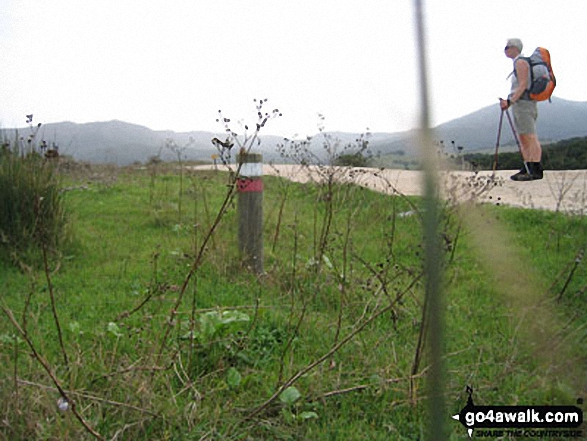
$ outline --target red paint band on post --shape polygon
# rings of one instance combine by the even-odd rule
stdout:
[[[262,179],[258,179],[240,178],[237,183],[237,189],[239,193],[254,192],[263,192],[263,183]]]

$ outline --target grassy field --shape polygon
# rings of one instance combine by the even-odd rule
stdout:
[[[244,269],[238,253],[236,199],[230,199],[219,222],[217,215],[226,200],[228,175],[221,172],[184,172],[181,176],[171,167],[114,169],[88,176],[67,178],[66,207],[69,215],[68,240],[59,253],[52,253],[45,270],[40,255],[10,256],[5,251],[0,262],[0,438],[10,440],[49,439],[93,439],[92,430],[105,439],[142,440],[322,440],[423,440],[427,429],[426,352],[421,228],[418,198],[382,195],[354,185],[297,184],[278,178],[265,177],[264,212],[265,274],[258,276]],[[587,219],[554,213],[494,206],[481,207],[475,222],[463,214],[462,208],[447,203],[443,211],[442,238],[444,248],[446,429],[451,440],[466,439],[464,427],[449,417],[466,405],[466,385],[473,386],[475,404],[573,404],[586,393],[587,301],[587,273],[582,254],[587,243]],[[58,410],[59,386],[74,400],[76,413]],[[496,250],[483,244],[502,244]]]

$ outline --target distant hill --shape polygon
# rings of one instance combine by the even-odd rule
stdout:
[[[454,140],[458,144],[464,146],[466,150],[474,150],[486,147],[495,146],[499,122],[500,111],[497,103],[493,106],[488,106],[468,115],[440,125],[435,129],[436,137],[447,142]],[[565,100],[558,98],[553,98],[552,103],[542,102],[538,104],[539,114],[537,128],[540,139],[545,142],[555,141],[587,135],[587,102],[577,102]],[[513,141],[511,130],[505,117],[502,134],[504,143]]]
[[[488,106],[472,113],[439,125],[434,128],[434,139],[438,142],[443,141],[449,148],[454,140],[456,146],[462,146],[464,152],[472,152],[495,147],[500,115],[500,111],[497,101],[495,105]],[[553,97],[552,103],[544,102],[538,104],[539,108],[538,133],[541,140],[544,144],[577,137],[587,136],[587,102],[576,102]],[[415,141],[417,133],[416,129],[404,132],[390,133],[372,133],[369,139],[369,149],[375,155],[387,155],[396,153],[407,156],[417,156],[419,148]],[[501,145],[515,144],[507,118],[504,117],[502,130]],[[330,134],[335,138],[340,139],[342,145],[353,142],[360,135],[351,133],[335,132]],[[315,136],[312,142],[313,150],[319,152],[321,143],[320,136]]]
[[[62,153],[73,156],[77,160],[95,163],[113,163],[125,165],[138,161],[145,162],[151,157],[160,154],[164,160],[174,160],[174,153],[164,148],[166,139],[172,139],[181,146],[191,143],[185,152],[186,159],[210,161],[213,154],[217,152],[210,140],[215,137],[222,139],[224,134],[200,131],[185,132],[155,131],[140,125],[115,120],[80,124],[70,122],[52,123],[41,126],[38,137],[58,144]],[[461,146],[468,152],[495,146],[500,110],[496,104],[435,127],[435,139]],[[587,102],[576,102],[555,98],[552,103],[540,103],[538,131],[542,141],[556,141],[576,137],[587,136]],[[384,155],[399,151],[408,156],[416,155],[418,149],[413,140],[416,132],[372,133],[368,142],[372,153]],[[263,135],[256,150],[263,153],[265,162],[282,160],[276,150],[276,145],[283,142],[283,137]],[[360,134],[340,132],[331,132],[332,138],[340,140],[341,146],[355,141]],[[312,138],[310,148],[318,154],[322,152],[322,137],[318,135]],[[513,143],[511,131],[504,120],[502,144]],[[0,135],[13,137],[16,129],[1,129]],[[21,135],[28,135],[29,127],[17,129]]]
[[[500,114],[500,110],[497,103],[464,116],[439,125],[434,128],[434,137],[436,141],[443,141],[449,147],[454,140],[456,146],[463,146],[464,153],[495,147],[497,136]],[[540,139],[544,144],[577,137],[587,136],[587,102],[576,102],[553,97],[552,103],[542,102],[538,104],[539,114],[537,128]],[[400,151],[410,155],[416,154],[418,149],[414,142],[415,131],[408,131],[395,139],[373,141],[370,149],[375,153],[387,154]],[[501,141],[501,145],[514,144],[512,133],[507,120],[504,116]]]
[[[49,143],[54,142],[59,145],[61,154],[70,155],[77,160],[95,163],[113,163],[121,165],[127,165],[137,161],[145,162],[154,156],[159,155],[164,160],[172,160],[176,158],[174,153],[165,147],[166,139],[172,139],[181,147],[189,144],[185,151],[185,157],[190,160],[211,161],[211,156],[218,152],[210,140],[215,137],[223,138],[219,133],[197,131],[191,132],[155,131],[139,125],[114,120],[106,122],[96,122],[80,124],[68,122],[46,124],[41,126],[37,138],[44,139]],[[20,135],[27,135],[31,132],[29,127],[17,129]],[[13,137],[16,129],[3,129],[6,136]]]

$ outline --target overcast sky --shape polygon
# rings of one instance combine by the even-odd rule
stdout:
[[[413,0],[0,0],[0,127],[24,126],[26,114],[34,113],[36,122],[85,122],[117,119],[159,130],[191,131],[196,130],[223,131],[215,120],[219,109],[234,120],[255,121],[254,98],[268,98],[267,109],[279,108],[284,116],[268,124],[266,132],[286,136],[315,134],[319,113],[324,114],[326,130],[392,132],[414,128],[418,122],[418,91]],[[425,0],[427,29],[429,74],[434,125],[459,117],[491,104],[508,93],[511,64],[502,51],[508,37],[521,37],[528,55],[537,45],[549,48],[558,82],[556,97],[587,102],[585,47],[587,43],[587,0]]]

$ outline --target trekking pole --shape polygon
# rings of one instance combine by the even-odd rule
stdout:
[[[501,133],[503,120],[504,111],[502,108],[501,112],[499,122],[497,138],[495,152],[493,167],[493,168],[494,173],[497,169],[498,163],[498,150],[500,142]]]
[[[514,138],[518,147],[518,149],[522,158],[523,163],[527,173],[530,174],[530,171],[526,162],[523,155],[521,145],[516,131],[510,115],[508,109],[506,109],[505,112],[509,122],[512,132]]]

